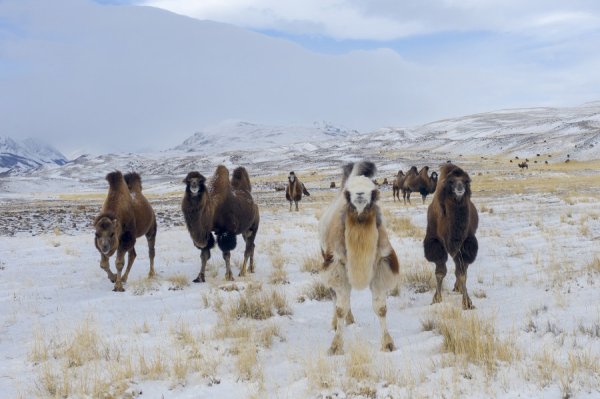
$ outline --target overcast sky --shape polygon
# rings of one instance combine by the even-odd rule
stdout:
[[[442,118],[502,108],[577,105],[600,98],[600,1],[507,0],[421,1],[376,0],[95,0],[4,0],[0,2],[0,135],[44,137],[65,153],[81,150],[94,152],[154,150],[172,147],[201,128],[230,119],[282,124],[308,124],[317,119],[365,131],[388,125],[409,126]],[[230,24],[244,29],[209,23],[205,20]]]

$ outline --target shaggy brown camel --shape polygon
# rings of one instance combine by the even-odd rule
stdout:
[[[154,276],[155,241],[157,229],[155,214],[151,206],[142,193],[141,178],[137,173],[129,173],[124,178],[120,170],[107,174],[106,179],[109,183],[109,191],[101,211],[94,221],[95,233],[95,245],[101,255],[100,267],[106,271],[111,282],[115,283],[113,291],[124,292],[123,284],[127,281],[130,270],[136,257],[135,244],[137,238],[145,235],[148,243],[150,263],[149,277]],[[116,277],[110,269],[109,258],[116,252],[115,264],[117,271]],[[124,275],[121,274],[124,264],[125,253],[128,253],[128,264]]]
[[[416,168],[412,169],[407,174],[402,187],[404,202],[408,201],[409,205],[411,203],[410,196],[412,192],[418,192],[421,194],[423,203],[424,204],[427,195],[433,193],[436,187],[438,176],[436,172],[432,172],[431,178],[428,173],[430,167],[425,166],[415,175]]]
[[[288,178],[288,184],[286,190],[286,198],[290,204],[290,211],[292,211],[292,201],[295,205],[295,210],[299,212],[298,203],[302,200],[302,195],[311,196],[307,190],[304,185],[297,177],[293,171],[290,171]]]
[[[436,291],[432,303],[438,303],[442,301],[441,293],[443,280],[447,272],[446,264],[449,254],[454,259],[456,280],[454,290],[462,293],[462,301],[464,310],[474,308],[467,291],[466,283],[468,266],[476,259],[478,248],[478,242],[475,236],[478,225],[478,212],[471,201],[470,176],[460,168],[452,164],[446,164],[441,167],[440,178],[432,203],[428,206],[427,219],[427,229],[424,241],[424,253],[427,260],[436,264],[435,272],[437,283]]]
[[[350,314],[350,295],[352,289],[362,289],[369,287],[372,293],[372,306],[379,319],[382,332],[381,347],[383,351],[395,351],[395,345],[388,331],[386,317],[387,310],[386,301],[387,291],[396,286],[399,267],[397,256],[389,241],[378,204],[379,192],[371,179],[376,169],[374,164],[370,162],[355,163],[344,166],[344,177],[341,191],[324,213],[319,223],[319,229],[321,249],[324,260],[322,273],[326,283],[335,291],[334,310],[334,322],[335,334],[329,350],[330,355],[343,353],[343,327]]]
[[[406,177],[402,170],[399,170],[396,177],[393,181],[392,186],[394,203],[398,198],[398,202],[400,200],[400,196],[399,198],[401,188],[402,188],[405,177]]]
[[[212,232],[216,235],[216,241],[222,252],[226,265],[225,279],[229,281],[233,280],[230,264],[231,251],[237,246],[236,235],[241,234],[246,244],[243,264],[238,276],[244,276],[248,264],[250,273],[254,272],[254,244],[260,221],[258,206],[254,203],[251,193],[251,186],[248,174],[245,168],[241,167],[235,168],[230,182],[228,169],[224,165],[219,165],[207,186],[205,177],[197,172],[190,172],[183,181],[186,185],[186,189],[182,203],[182,210],[187,228],[195,246],[201,250],[201,269],[194,282],[205,282],[205,270],[207,262],[210,258],[210,250],[214,245],[215,241]]]

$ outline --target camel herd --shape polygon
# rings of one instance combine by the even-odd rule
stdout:
[[[382,332],[380,349],[393,352],[395,346],[387,328],[386,293],[396,285],[399,268],[398,258],[389,240],[379,203],[380,193],[373,179],[377,168],[371,161],[345,164],[340,191],[320,218],[318,230],[322,256],[322,277],[335,294],[332,323],[335,334],[329,350],[330,355],[343,353],[343,326],[354,322],[350,306],[351,289],[363,289],[367,287],[371,290],[373,310],[379,319]],[[414,166],[405,174],[400,170],[393,184],[394,201],[403,192],[404,200],[410,202],[410,192],[420,192],[423,202],[428,194],[435,193],[427,212],[427,231],[423,242],[425,259],[435,264],[436,288],[432,303],[442,302],[441,287],[447,271],[446,264],[449,255],[454,260],[456,279],[454,291],[461,292],[463,309],[474,309],[466,287],[467,269],[477,256],[478,244],[475,236],[478,224],[478,214],[471,200],[470,177],[465,171],[448,162],[440,168],[439,182],[437,172],[429,173],[429,167],[423,167],[419,172]],[[241,235],[245,243],[244,259],[238,276],[254,272],[254,248],[260,220],[258,205],[252,199],[250,178],[245,168],[237,167],[231,175],[225,166],[219,165],[209,181],[197,171],[189,172],[183,181],[185,185],[181,208],[193,245],[201,251],[201,269],[194,282],[205,283],[205,269],[215,242],[221,251],[226,267],[225,280],[233,280],[230,262],[231,252],[237,245],[237,236]],[[101,255],[100,266],[114,285],[113,291],[122,291],[136,256],[135,247],[136,239],[144,235],[148,242],[150,264],[149,277],[154,276],[155,242],[157,227],[154,211],[142,192],[142,183],[139,174],[115,171],[107,175],[109,190],[101,211],[94,221],[96,247]],[[310,195],[293,171],[289,173],[286,194],[292,211],[292,201],[297,212],[302,195]],[[109,258],[116,252],[116,275],[109,269]],[[126,252],[128,256],[127,268],[122,276]]]

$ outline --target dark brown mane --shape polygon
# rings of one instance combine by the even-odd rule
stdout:
[[[291,171],[288,176],[288,184],[286,188],[286,198],[290,203],[290,211],[292,211],[292,203],[294,203],[297,211],[299,211],[298,204],[301,200],[303,195],[310,196],[310,194],[304,185],[299,179],[296,175],[295,172]]]

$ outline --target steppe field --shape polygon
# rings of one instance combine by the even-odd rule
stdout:
[[[286,182],[287,169],[274,174],[248,166],[261,216],[255,255],[257,273],[237,278],[244,251],[241,238],[232,255],[235,282],[224,281],[225,265],[218,248],[212,251],[205,284],[192,283],[200,269],[200,251],[195,248],[184,225],[180,207],[184,187],[179,176],[169,185],[143,187],[157,214],[159,227],[156,248],[156,277],[149,279],[147,244],[142,237],[136,245],[138,255],[123,293],[112,292],[113,285],[99,266],[100,255],[94,246],[91,222],[100,209],[106,191],[70,190],[49,196],[30,190],[0,200],[0,396],[4,398],[535,398],[600,398],[600,161],[578,162],[544,156],[530,159],[529,169],[521,170],[507,157],[463,157],[452,160],[472,175],[472,200],[479,211],[479,256],[469,268],[467,285],[476,310],[462,311],[460,294],[453,293],[454,265],[450,260],[441,304],[431,305],[435,285],[434,266],[424,259],[422,243],[426,226],[426,212],[431,196],[422,204],[418,193],[412,195],[412,206],[393,201],[391,186],[382,186],[380,203],[392,243],[400,261],[399,287],[388,296],[388,327],[398,349],[391,353],[381,353],[379,321],[372,309],[370,291],[353,291],[351,301],[356,322],[345,329],[345,354],[331,357],[326,353],[333,337],[331,293],[320,280],[321,257],[317,231],[319,216],[339,191],[328,187],[332,180],[340,183],[341,165],[294,170],[312,194],[302,200],[299,212],[290,212],[284,193],[273,188]],[[401,167],[390,153],[376,160],[379,181],[392,178]],[[30,188],[47,184],[42,179],[25,184]],[[411,161],[420,168],[426,161],[416,157]],[[428,163],[435,171],[443,159]]]

